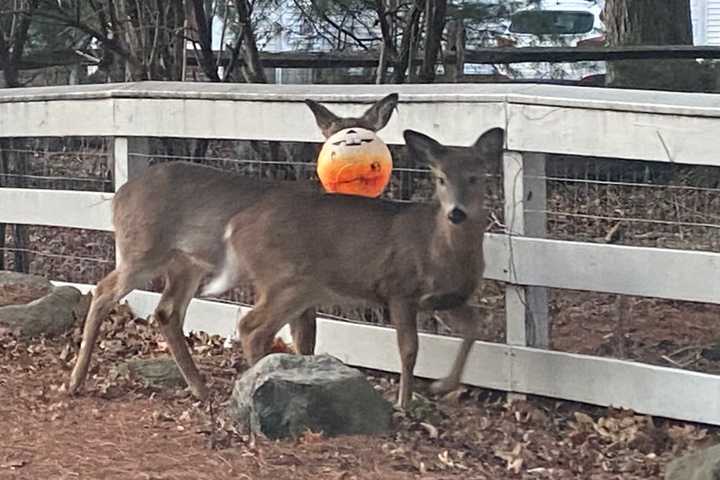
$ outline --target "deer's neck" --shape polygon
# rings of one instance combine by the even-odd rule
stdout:
[[[436,219],[435,229],[432,233],[430,239],[430,250],[426,265],[428,269],[425,273],[422,288],[423,292],[419,304],[422,309],[443,310],[458,307],[466,302],[476,289],[483,269],[482,246],[483,225],[479,222],[473,221],[469,219],[458,225],[451,224],[443,213],[438,209]]]
[[[482,266],[482,239],[484,232],[484,226],[483,222],[469,218],[460,224],[454,225],[448,220],[444,212],[438,208],[436,215],[436,222],[431,244],[431,254],[436,260],[448,264],[459,263],[463,264],[473,273]]]

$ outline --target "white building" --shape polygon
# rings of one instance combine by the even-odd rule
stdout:
[[[695,45],[720,45],[720,0],[691,0],[692,21],[694,42]]]

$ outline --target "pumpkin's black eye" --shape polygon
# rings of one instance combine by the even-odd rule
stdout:
[[[441,186],[445,185],[445,181],[444,178],[440,177],[437,177],[437,181],[438,185],[442,185]]]

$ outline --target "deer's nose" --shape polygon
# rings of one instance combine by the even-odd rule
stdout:
[[[454,224],[459,224],[463,222],[467,218],[467,214],[462,210],[456,207],[447,214],[449,220]]]

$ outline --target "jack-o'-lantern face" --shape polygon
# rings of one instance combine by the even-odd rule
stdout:
[[[323,146],[318,158],[317,172],[325,190],[331,193],[338,193],[360,195],[370,197],[378,197],[388,184],[392,169],[392,159],[390,151],[386,145],[373,131],[362,128],[348,128],[339,131],[328,138]]]

